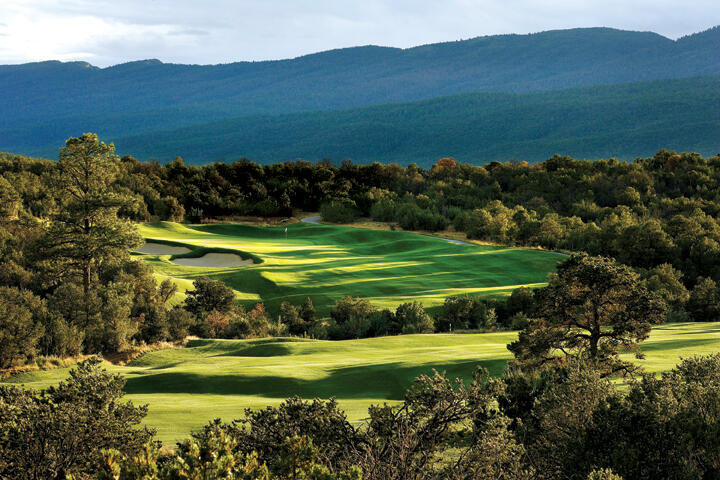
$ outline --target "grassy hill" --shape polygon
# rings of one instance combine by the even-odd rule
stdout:
[[[522,286],[541,286],[563,256],[557,253],[527,249],[453,244],[439,238],[408,233],[300,223],[289,225],[286,237],[283,227],[258,227],[233,224],[191,225],[164,222],[140,225],[140,232],[147,239],[187,246],[192,251],[184,255],[143,255],[160,278],[170,277],[184,289],[191,288],[193,279],[205,275],[224,282],[235,290],[239,299],[250,305],[262,301],[271,313],[276,311],[284,299],[299,305],[309,295],[319,314],[326,315],[337,300],[348,295],[367,298],[380,307],[394,307],[406,301],[418,300],[428,307],[440,305],[447,296],[462,294],[504,294]],[[199,257],[209,252],[235,252],[245,258],[254,258],[257,263],[233,268],[198,267],[177,265],[173,260],[184,257]]]
[[[515,331],[480,334],[450,334],[412,335],[332,342],[288,339],[234,340],[192,340],[186,348],[151,352],[123,367],[108,365],[108,369],[126,376],[128,398],[139,404],[149,403],[148,425],[158,428],[159,438],[168,443],[182,438],[211,419],[220,417],[227,421],[243,416],[243,408],[257,408],[280,403],[284,398],[295,395],[310,399],[336,397],[353,422],[364,418],[369,404],[401,401],[404,391],[417,375],[437,370],[468,380],[477,366],[488,368],[492,374],[499,375],[510,357],[505,345],[516,338]],[[682,357],[720,351],[720,323],[716,323],[670,324],[655,328],[642,348],[648,355],[641,363],[647,370],[655,372],[670,369]],[[39,388],[58,382],[66,376],[68,368],[22,374],[5,381]]]
[[[328,158],[338,161],[347,157],[358,163],[381,162],[416,163],[427,167],[443,157],[451,156],[463,162],[478,163],[516,159],[530,161],[544,160],[556,153],[591,159],[616,157],[627,160],[650,156],[662,148],[713,155],[720,151],[720,76],[591,87],[529,94],[481,93],[465,94],[415,102],[338,111],[272,116],[252,116],[180,129],[114,139],[119,151],[131,153],[138,158],[169,160],[180,154],[189,163],[205,163],[212,160],[230,161],[246,157],[261,163]]]
[[[156,60],[145,60],[101,69],[84,62],[49,62],[0,66],[0,82],[3,92],[0,102],[0,150],[55,158],[57,146],[68,138],[90,130],[110,139],[178,128],[251,115],[334,110],[424,99],[475,91],[528,92],[593,85],[720,74],[720,27],[674,41],[651,32],[634,32],[603,28],[589,28],[542,32],[528,35],[501,35],[401,49],[370,46],[329,51],[283,61],[245,62],[209,66],[164,64]],[[186,155],[185,151],[160,152],[164,155]],[[238,155],[255,153],[238,151]]]

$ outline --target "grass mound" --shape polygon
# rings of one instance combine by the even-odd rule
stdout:
[[[353,422],[365,418],[369,404],[402,401],[404,392],[416,376],[437,370],[469,381],[477,366],[483,366],[495,375],[500,375],[510,357],[505,345],[516,338],[515,331],[479,334],[452,334],[412,335],[333,342],[296,339],[227,340],[193,340],[186,348],[152,351],[124,366],[107,365],[107,369],[126,376],[128,398],[137,404],[149,403],[151,409],[146,423],[158,429],[160,440],[172,442],[187,436],[190,430],[199,428],[210,419],[220,417],[227,421],[243,416],[244,409],[279,404],[284,398],[295,395],[310,399],[336,397]],[[683,357],[720,351],[720,322],[703,324],[671,324],[655,328],[642,348],[648,355],[641,363],[647,370],[655,372],[670,369]],[[5,381],[37,388],[56,383],[67,376],[68,368],[54,370],[26,372]]]

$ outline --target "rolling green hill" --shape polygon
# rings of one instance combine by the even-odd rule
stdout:
[[[213,418],[232,419],[242,417],[244,408],[257,408],[279,404],[284,398],[295,395],[310,399],[335,397],[353,422],[365,418],[368,405],[402,400],[404,391],[416,376],[436,370],[468,380],[477,366],[483,366],[495,375],[500,374],[510,356],[505,345],[517,338],[514,331],[480,334],[451,334],[409,335],[333,342],[290,339],[235,340],[197,340],[189,342],[188,347],[151,352],[123,367],[108,365],[108,369],[126,376],[128,398],[138,404],[149,403],[147,424],[158,429],[159,438],[167,443],[181,439]],[[647,356],[641,363],[647,370],[654,372],[671,369],[681,357],[717,352],[720,348],[720,323],[670,324],[655,328],[642,347]],[[68,368],[21,374],[4,381],[39,388],[61,381],[67,374]]]
[[[419,300],[427,307],[440,305],[447,296],[462,294],[505,294],[521,286],[541,286],[563,256],[552,252],[527,249],[453,244],[439,238],[409,233],[301,223],[289,225],[286,237],[283,227],[266,228],[233,224],[189,225],[164,222],[140,225],[140,232],[146,239],[188,246],[193,252],[183,255],[142,255],[160,278],[171,277],[183,290],[192,288],[192,280],[203,275],[222,281],[234,289],[239,299],[249,306],[263,301],[270,312],[276,312],[284,299],[299,305],[309,295],[319,314],[326,315],[337,300],[348,295],[367,298],[380,307],[394,307],[403,302]],[[257,263],[233,268],[212,268],[176,265],[173,259],[201,256],[209,252],[237,252],[244,258],[253,257]]]
[[[156,60],[144,60],[101,69],[84,62],[49,62],[0,66],[0,150],[56,158],[57,148],[68,138],[90,130],[109,140],[259,114],[273,115],[307,111],[325,111],[424,99],[473,91],[532,92],[583,86],[720,74],[720,28],[715,28],[673,41],[652,32],[634,32],[603,28],[590,28],[550,31],[526,35],[497,35],[403,49],[369,46],[328,51],[289,60],[260,62],[242,62],[210,66],[164,64]],[[215,142],[204,140],[188,151],[163,151],[161,145],[142,151],[164,158],[176,155],[192,157],[197,163],[218,159]],[[232,155],[252,155],[257,149],[234,148]],[[195,156],[201,145],[211,147],[207,157]],[[340,157],[359,156],[353,151],[328,153]],[[381,152],[382,145],[365,151],[369,157]],[[260,162],[279,159],[254,158]],[[125,148],[124,154],[135,153]],[[382,117],[372,121],[382,123]]]
[[[358,163],[381,162],[416,163],[427,168],[441,157],[451,156],[463,162],[478,163],[515,159],[530,161],[544,160],[556,153],[591,159],[615,157],[628,160],[650,156],[662,148],[713,155],[720,151],[720,76],[591,87],[529,94],[483,93],[464,94],[416,102],[329,112],[247,117],[174,130],[114,139],[119,151],[131,153],[138,158],[169,160],[180,154],[189,163],[204,163],[211,160],[231,161],[246,157],[261,163],[328,158],[338,161],[347,157]]]

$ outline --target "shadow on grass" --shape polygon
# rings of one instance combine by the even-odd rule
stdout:
[[[500,375],[506,364],[505,360],[498,359],[484,361],[468,360],[409,366],[399,363],[392,363],[338,368],[331,371],[326,377],[311,380],[275,375],[246,376],[241,374],[225,375],[207,375],[185,372],[165,372],[161,373],[139,372],[137,377],[128,378],[125,389],[128,394],[189,394],[244,395],[271,398],[285,398],[297,395],[304,398],[324,398],[335,397],[339,399],[372,398],[387,400],[402,400],[405,391],[416,377],[422,374],[432,374],[433,369],[446,373],[449,378],[460,378],[467,382],[471,380],[473,373],[478,366],[486,368],[494,375]],[[288,373],[292,374],[292,367],[288,366]]]
[[[699,339],[677,339],[658,341],[647,343],[643,343],[640,347],[643,352],[670,350],[677,350],[681,352],[685,349],[693,348],[706,345],[715,344],[720,344],[720,338],[703,338]],[[688,353],[692,353],[689,350]]]

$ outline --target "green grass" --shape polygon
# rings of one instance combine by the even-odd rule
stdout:
[[[232,224],[190,225],[162,222],[140,225],[140,232],[146,239],[186,246],[194,251],[183,256],[198,256],[210,251],[236,252],[245,258],[252,257],[257,264],[235,268],[213,268],[188,267],[173,264],[170,256],[141,255],[152,266],[159,278],[172,277],[180,287],[181,291],[192,288],[192,280],[203,275],[222,281],[234,289],[239,299],[248,306],[261,300],[272,313],[284,299],[299,305],[308,295],[312,299],[319,313],[326,316],[336,300],[348,295],[367,298],[380,307],[393,307],[405,301],[419,300],[427,307],[439,306],[447,296],[465,293],[482,295],[505,294],[521,286],[537,287],[545,284],[548,272],[552,272],[563,257],[557,253],[528,249],[452,244],[442,239],[410,233],[299,223],[288,225],[287,237],[283,227],[260,227]]]
[[[492,374],[499,375],[510,357],[505,345],[516,338],[515,331],[478,334],[443,334],[398,336],[333,342],[291,339],[236,340],[193,340],[186,348],[163,350],[148,353],[124,367],[108,365],[108,369],[127,377],[127,398],[138,404],[150,403],[147,424],[158,429],[159,438],[168,443],[182,438],[211,419],[218,417],[228,421],[242,416],[244,409],[279,404],[284,398],[295,395],[308,398],[335,396],[353,422],[365,418],[369,404],[401,401],[405,390],[416,376],[436,369],[467,380],[478,365],[488,368]],[[648,371],[656,372],[672,368],[681,357],[720,351],[720,322],[701,324],[670,324],[654,329],[649,340],[642,345],[648,357],[641,362]],[[68,368],[20,374],[5,381],[42,389],[67,377]]]

